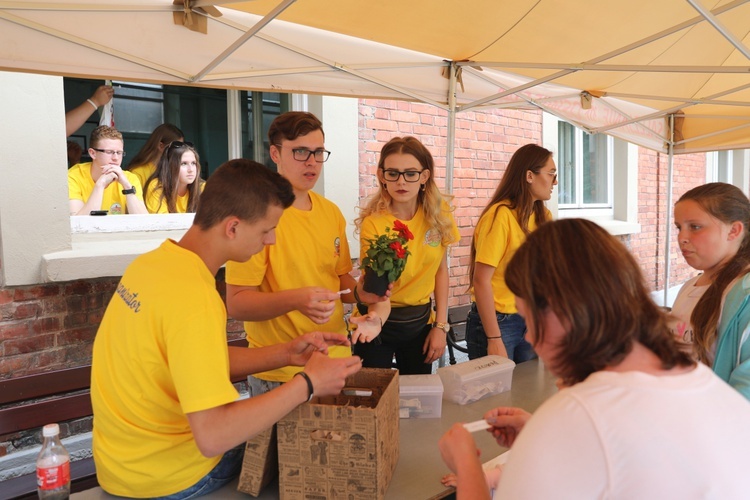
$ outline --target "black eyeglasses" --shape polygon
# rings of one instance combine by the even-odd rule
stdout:
[[[330,151],[320,148],[322,149],[311,150],[306,148],[292,148],[293,158],[298,161],[307,161],[312,155],[316,162],[326,162],[329,157],[331,153]],[[280,148],[283,146],[280,144],[276,144],[274,145]]]
[[[392,169],[383,170],[383,176],[386,181],[397,182],[402,175],[405,181],[410,183],[419,182],[421,174],[424,170],[408,170],[403,172],[396,170]]]
[[[126,156],[126,152],[121,150],[111,150],[107,149],[91,148],[95,151],[105,154],[109,156],[116,156],[124,157]]]
[[[188,147],[192,148],[194,147],[193,143],[189,142],[177,141],[173,141],[169,144],[168,148],[171,149],[176,149],[182,147]]]

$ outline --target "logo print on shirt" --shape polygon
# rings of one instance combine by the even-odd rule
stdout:
[[[425,233],[425,237],[424,244],[428,245],[432,247],[436,247],[440,245],[441,239],[439,232],[434,228],[429,230]]]
[[[109,210],[109,213],[113,215],[120,214],[124,213],[123,212],[122,207],[123,206],[118,203],[113,203],[115,204],[112,204]]]
[[[341,242],[340,237],[336,237],[334,241],[334,257],[338,258],[340,256],[340,252]]]

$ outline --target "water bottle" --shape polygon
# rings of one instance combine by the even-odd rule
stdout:
[[[56,500],[68,499],[70,495],[70,455],[60,442],[59,435],[59,425],[55,423],[43,426],[43,441],[42,448],[37,458],[36,464],[38,493],[39,499]]]

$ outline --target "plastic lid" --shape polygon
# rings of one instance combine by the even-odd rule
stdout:
[[[43,427],[43,437],[51,437],[55,436],[59,434],[59,426],[56,422],[52,424],[48,424]]]

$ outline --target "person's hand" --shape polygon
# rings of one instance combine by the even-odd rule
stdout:
[[[313,352],[318,352],[328,354],[328,347],[336,345],[349,346],[350,343],[346,336],[337,333],[316,331],[308,333],[296,338],[287,344],[289,351],[289,365],[298,366],[304,366],[310,358]]]
[[[356,285],[357,296],[358,296],[361,303],[368,304],[372,304],[385,301],[389,299],[391,295],[394,284],[393,282],[389,283],[388,287],[385,293],[385,295],[381,296],[368,292],[364,291],[364,272],[360,277],[360,278]]]
[[[358,342],[369,343],[380,334],[382,326],[382,320],[376,312],[370,310],[366,315],[360,316],[352,316],[348,319],[350,323],[357,325],[357,328],[352,331],[351,337],[353,345]]]
[[[324,324],[329,321],[335,309],[336,301],[340,299],[340,294],[322,287],[305,287],[296,290],[297,294],[295,302],[297,310],[306,316],[316,324]]]
[[[531,418],[531,414],[519,408],[511,407],[498,407],[484,414],[484,419],[493,427],[489,429],[496,441],[501,446],[510,448],[528,420]]]
[[[425,356],[425,363],[429,364],[440,358],[443,354],[447,344],[445,331],[439,328],[433,327],[430,331],[423,345],[423,353]]]
[[[480,453],[471,434],[465,428],[462,423],[455,423],[440,439],[438,443],[442,458],[445,463],[452,472],[457,473],[457,464],[469,460],[476,460]]]
[[[99,107],[106,105],[113,98],[114,92],[114,88],[109,85],[100,85],[96,90],[90,99]]]
[[[488,355],[498,355],[504,357],[508,357],[507,351],[501,338],[496,339],[488,339]]]
[[[313,352],[305,365],[304,371],[310,377],[313,387],[315,396],[327,396],[338,395],[345,385],[346,378],[358,372],[362,366],[362,361],[360,357],[356,356],[352,356],[341,358],[331,358],[326,355],[319,352]]]
[[[445,475],[441,478],[441,482],[444,486],[449,487],[454,487],[454,489],[457,485],[457,477],[455,473],[450,473]]]
[[[103,172],[101,176],[97,180],[95,184],[100,187],[105,188],[109,186],[113,182],[117,181],[118,177],[116,172]]]

